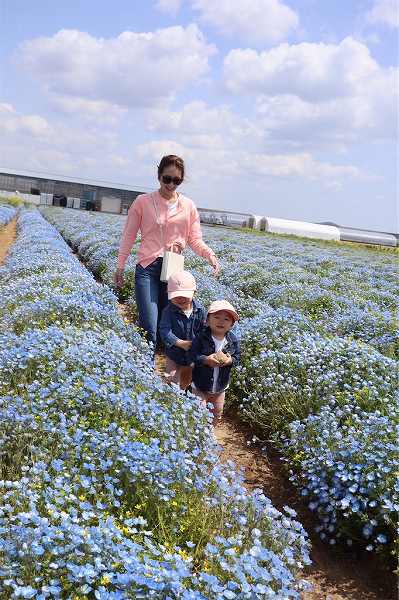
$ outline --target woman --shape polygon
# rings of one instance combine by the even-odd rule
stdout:
[[[214,275],[218,274],[220,269],[218,261],[214,253],[203,241],[198,212],[192,200],[177,192],[177,188],[184,180],[185,169],[183,159],[174,155],[163,156],[158,168],[159,189],[155,192],[138,196],[130,207],[127,220],[123,232],[119,250],[117,268],[114,278],[117,287],[122,287],[124,266],[140,229],[141,235],[141,243],[138,250],[135,274],[135,289],[139,318],[139,325],[147,332],[149,340],[156,346],[158,324],[163,308],[168,304],[167,283],[160,281],[164,248],[169,250],[176,245],[183,249],[188,244],[196,254],[206,259],[214,269]]]

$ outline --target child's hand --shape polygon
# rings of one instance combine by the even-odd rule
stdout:
[[[233,360],[230,354],[226,353],[228,354],[224,354],[224,362],[223,366],[228,366],[232,364]]]
[[[228,355],[222,352],[223,351],[219,351],[213,355],[219,361],[219,365],[222,366],[226,366],[231,363],[231,359],[230,355]]]
[[[212,354],[208,356],[207,356],[205,360],[204,359],[204,364],[209,367],[214,368],[221,366],[221,364],[218,359],[216,354]]]
[[[177,340],[175,344],[177,347],[186,351],[187,351],[191,348],[192,342],[191,340]]]

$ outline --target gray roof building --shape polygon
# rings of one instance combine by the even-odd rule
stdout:
[[[39,194],[43,193],[76,198],[81,198],[83,207],[85,202],[90,202],[94,204],[93,209],[102,210],[102,201],[110,198],[120,199],[120,212],[126,212],[136,197],[145,191],[149,191],[143,189],[139,191],[125,184],[114,184],[110,182],[96,181],[85,179],[45,174],[36,175],[28,171],[20,171],[9,170],[5,171],[0,171],[0,190],[14,192]]]

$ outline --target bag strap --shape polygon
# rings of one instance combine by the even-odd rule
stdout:
[[[161,234],[161,241],[163,249],[164,250],[166,250],[165,243],[164,231],[161,223],[158,211],[156,202],[155,201],[154,193],[151,193],[154,209],[156,216],[156,221],[159,227]]]

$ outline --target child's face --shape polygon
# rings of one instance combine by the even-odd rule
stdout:
[[[191,308],[192,304],[192,298],[189,298],[181,296],[178,296],[171,299],[170,302],[182,310],[187,310]]]
[[[234,325],[234,321],[231,315],[226,311],[221,310],[214,313],[209,314],[207,321],[212,333],[218,335],[223,335],[229,331]]]

